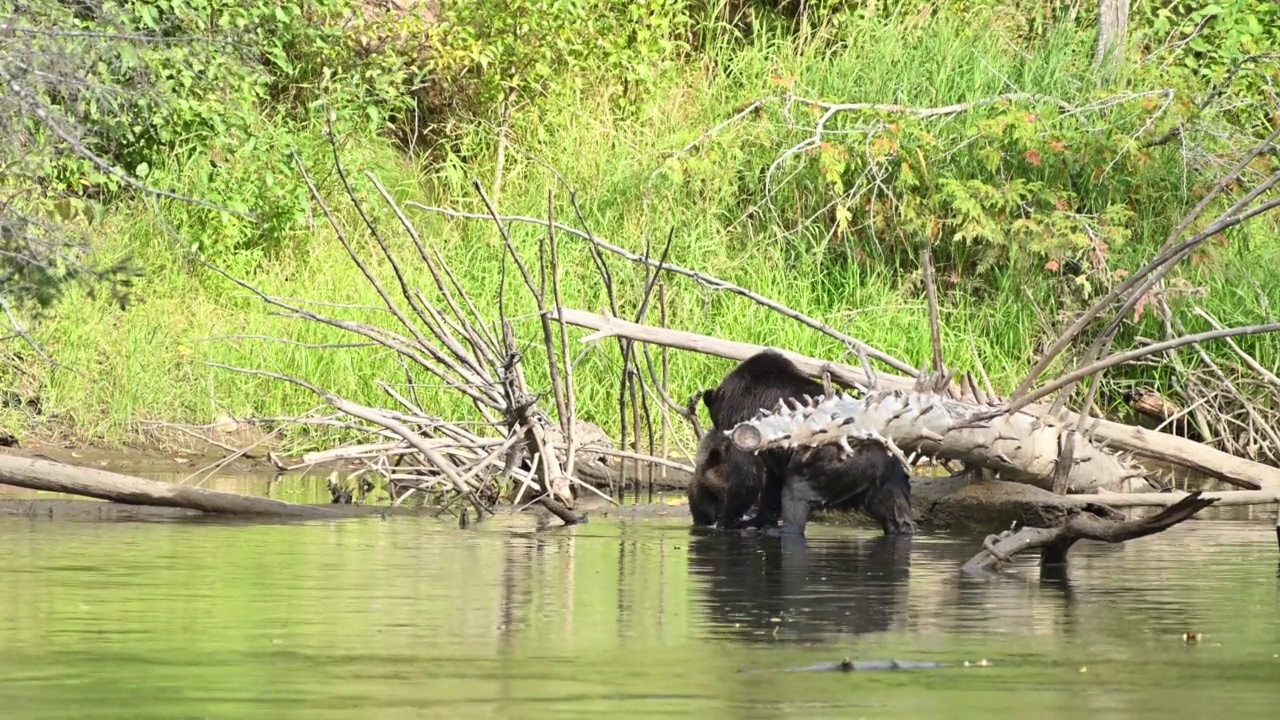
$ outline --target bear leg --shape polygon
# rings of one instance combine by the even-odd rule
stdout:
[[[863,496],[861,504],[863,510],[878,522],[886,536],[907,535],[914,534],[913,512],[910,497],[910,477],[903,468],[896,464],[886,469],[878,480]]]
[[[781,494],[781,505],[782,523],[780,535],[803,535],[813,507],[822,505],[822,498],[803,476],[793,475],[787,479]]]
[[[764,476],[763,490],[760,495],[759,508],[755,516],[747,523],[749,527],[757,529],[776,525],[781,515],[782,505],[782,498],[787,476],[787,463],[784,456],[780,458],[771,456],[763,458],[762,469]]]

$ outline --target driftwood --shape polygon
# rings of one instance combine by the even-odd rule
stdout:
[[[93,468],[73,466],[41,459],[0,455],[0,483],[36,490],[77,495],[126,504],[195,509],[205,513],[241,515],[263,515],[302,518],[330,519],[352,516],[336,507],[298,505],[274,499],[254,497],[150,480]]]
[[[991,411],[946,400],[938,391],[950,384],[950,378],[931,379],[910,392],[898,391],[872,393],[860,402],[848,396],[830,397],[806,407],[783,408],[738,426],[733,432],[734,443],[744,450],[756,450],[774,446],[816,445],[837,442],[847,445],[848,439],[873,440],[892,447],[893,441],[905,438],[918,452],[953,457],[1011,475],[1028,483],[1050,477],[1065,460],[1071,463],[1064,485],[1067,490],[1088,490],[1096,486],[1114,490],[1139,473],[1117,475],[1105,455],[1081,456],[1082,444],[1075,443],[1072,454],[1061,453],[1060,432],[1074,442],[1073,426],[1056,423],[1050,418],[1027,416],[1027,420],[1019,422],[1019,400]],[[1073,372],[1025,397],[1022,403],[1127,360],[1156,353],[1169,346],[1184,345],[1217,338],[1280,330],[1279,323],[1197,334],[1117,355]],[[1077,476],[1077,468],[1097,479],[1086,486]],[[1041,469],[1028,464],[1037,460],[1049,460]],[[1085,444],[1085,452],[1097,449]],[[1022,453],[1018,460],[1013,459],[1013,453]]]
[[[1203,497],[1196,491],[1157,514],[1150,517],[1120,522],[1082,513],[1071,518],[1063,525],[1052,528],[1026,527],[987,537],[982,551],[966,562],[962,569],[965,574],[978,575],[991,571],[1001,563],[1007,563],[1016,554],[1034,549],[1041,549],[1041,566],[1065,565],[1068,550],[1077,542],[1085,539],[1113,543],[1119,543],[1161,532],[1194,516],[1201,510],[1214,504],[1216,499]]]
[[[1061,435],[1069,426],[1028,415],[988,413],[974,404],[952,400],[923,385],[912,391],[875,391],[858,400],[844,394],[813,401],[806,407],[781,408],[736,426],[730,435],[740,449],[756,451],[772,447],[815,446],[834,442],[847,446],[848,440],[875,441],[900,454],[903,448],[909,452],[963,461],[967,464],[989,468],[1013,480],[1053,487],[1062,462],[1068,463],[1064,488],[1072,492],[1130,489],[1130,481],[1144,476],[1121,457],[1100,449],[1075,434]],[[1064,437],[1075,445],[1070,453],[1062,452],[1061,441]]]
[[[385,323],[349,320],[334,310],[314,310],[297,301],[271,295],[210,264],[204,265],[289,317],[334,328],[356,336],[367,345],[380,346],[399,361],[405,375],[398,391],[389,379],[376,379],[390,407],[375,407],[346,400],[301,378],[261,370],[218,365],[223,369],[266,377],[307,389],[344,417],[332,424],[365,433],[354,446],[325,451],[325,460],[355,460],[362,465],[341,483],[358,487],[371,477],[383,479],[396,505],[416,492],[450,506],[459,501],[471,504],[479,517],[492,512],[505,493],[513,490],[515,505],[539,503],[569,525],[580,520],[572,511],[579,489],[615,502],[592,482],[604,479],[611,487],[618,475],[601,459],[614,456],[641,466],[687,467],[665,458],[653,458],[652,398],[684,410],[644,380],[643,364],[654,378],[652,362],[628,340],[618,340],[624,364],[619,392],[620,448],[595,427],[575,416],[574,367],[567,329],[562,323],[557,334],[550,318],[561,309],[562,296],[556,223],[549,222],[534,265],[519,255],[507,224],[479,183],[472,183],[500,240],[501,263],[495,321],[480,310],[438,249],[429,245],[395,199],[371,173],[364,174],[410,244],[407,259],[426,270],[428,288],[414,286],[389,237],[351,186],[330,128],[331,157],[346,200],[355,209],[375,250],[375,258],[362,258],[348,228],[338,221],[298,156],[294,165],[348,256],[380,298]],[[535,303],[549,388],[530,387],[523,360],[528,349],[518,344],[506,300],[508,267]],[[414,389],[430,383],[464,396],[475,412],[473,417],[444,419],[426,412]],[[635,320],[642,322],[661,270],[654,270],[647,280]],[[593,258],[609,293],[611,310],[618,310],[611,277],[597,249]],[[649,454],[641,453],[642,429],[648,429]],[[334,496],[344,500],[354,494],[338,486]],[[386,280],[377,276],[374,263],[391,272]],[[627,430],[633,431],[634,451],[627,451]],[[554,194],[548,194],[548,212],[553,218]],[[327,303],[328,308],[356,309]]]

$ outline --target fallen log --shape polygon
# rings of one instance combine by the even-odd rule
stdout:
[[[964,426],[964,419],[984,409],[975,404],[952,400],[933,391],[893,391],[870,392],[860,400],[840,393],[805,407],[780,408],[772,413],[737,425],[730,433],[734,445],[751,453],[774,447],[796,447],[838,443],[848,448],[848,440],[871,441],[906,452],[958,461],[995,470],[998,478],[1053,489],[1059,458],[1061,425],[1039,422],[1037,417],[1017,413],[996,417],[978,426]],[[1066,478],[1067,492],[1131,489],[1131,480],[1143,481],[1143,473],[1113,453],[1098,448],[1075,433]]]
[[[1194,516],[1201,510],[1218,502],[1213,498],[1204,498],[1200,492],[1194,492],[1154,516],[1119,522],[1105,519],[1086,513],[1075,514],[1064,524],[1054,528],[1025,527],[986,537],[983,549],[962,566],[962,572],[969,575],[982,575],[991,571],[1000,564],[1009,562],[1012,557],[1027,550],[1041,549],[1041,567],[1065,564],[1068,550],[1077,542],[1084,539],[1112,543],[1119,543],[1161,532]]]
[[[1121,511],[1089,501],[1094,495],[1063,495],[1031,485],[993,479],[973,479],[970,473],[963,473],[955,476],[935,478],[915,478],[912,482],[912,501],[914,518],[918,526],[938,530],[987,531],[994,527],[1001,528],[1017,526],[1054,527],[1065,523],[1077,514],[1088,513],[1118,520],[1126,519]],[[1146,497],[1153,494],[1140,494],[1133,497]]]
[[[352,514],[332,507],[298,505],[274,499],[254,497],[144,479],[97,469],[64,464],[37,458],[25,458],[0,454],[0,483],[36,490],[77,495],[131,505],[144,505],[192,509],[207,513],[243,515],[268,515],[317,519],[347,517]]]
[[[1204,444],[1173,435],[1100,419],[1092,419],[1088,424],[1089,436],[1101,447],[1128,454],[1135,462],[1152,461],[1182,468],[1192,473],[1251,490],[1280,490],[1280,469],[1231,455]],[[725,340],[690,332],[653,327],[580,310],[566,308],[551,315],[553,319],[596,331],[582,340],[592,342],[615,336],[646,343],[687,350],[741,361],[767,348],[749,343]],[[862,390],[914,390],[916,379],[877,372],[870,375],[862,368],[824,361],[784,350],[778,350],[805,373],[817,378],[828,372],[833,382]],[[1018,412],[1038,419],[1047,416],[1052,406],[1046,403],[1029,405]],[[1058,416],[1060,425],[1074,425],[1079,415],[1065,411]]]
[[[917,526],[933,529],[1007,527],[1011,524],[1042,526],[1056,526],[1078,512],[1084,512],[1124,519],[1123,509],[1169,507],[1189,495],[1183,492],[1137,493],[1089,493],[1062,495],[1028,484],[981,478],[961,474],[950,476],[916,476],[912,478],[913,519]],[[1230,491],[1204,492],[1201,497],[1216,499],[1216,507],[1232,507],[1280,504],[1280,494],[1268,491]],[[684,470],[653,480],[653,491],[669,493],[674,497],[682,497],[691,477]],[[595,502],[582,507],[595,511],[622,512],[603,503]],[[609,488],[608,479],[589,478],[590,484],[602,488]]]
[[[304,521],[318,518],[261,514],[206,513],[196,509],[153,505],[133,505],[87,498],[38,498],[0,499],[0,516],[21,517],[33,520],[107,522],[119,521],[198,519],[245,522]],[[342,505],[306,506],[325,510],[332,509],[335,519],[398,516],[436,517],[442,513],[438,506],[390,506],[343,504]]]

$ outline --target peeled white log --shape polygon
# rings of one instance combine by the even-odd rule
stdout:
[[[1064,427],[1022,412],[995,418],[977,427],[962,427],[963,420],[988,408],[927,391],[890,390],[870,393],[860,400],[843,393],[805,406],[783,407],[736,426],[728,432],[737,447],[751,452],[774,447],[798,447],[838,443],[847,447],[849,440],[880,442],[896,454],[916,454],[958,461],[991,469],[999,479],[1030,484],[1052,490],[1059,456],[1060,436]],[[1075,493],[1099,491],[1128,492],[1146,490],[1145,471],[1119,456],[1075,436],[1066,482],[1066,491]]]

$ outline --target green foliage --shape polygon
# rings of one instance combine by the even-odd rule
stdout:
[[[664,176],[686,193],[725,183],[727,167],[737,179],[738,209],[758,243],[782,236],[799,248],[822,248],[823,262],[852,262],[893,273],[909,287],[916,287],[922,243],[930,243],[947,288],[983,294],[1011,276],[1056,285],[1059,274],[1070,274],[1062,297],[1081,303],[1111,286],[1116,268],[1160,242],[1178,219],[1187,191],[1180,184],[1184,161],[1176,149],[1143,147],[1161,128],[1155,121],[1168,107],[1161,93],[1129,93],[1122,87],[1091,91],[1090,34],[1063,27],[1041,41],[1034,52],[1020,53],[982,29],[944,17],[915,27],[873,18],[818,45],[822,50],[800,60],[772,47],[770,95],[786,91],[821,101],[856,100],[856,105],[840,108],[801,101],[765,104],[752,120],[692,153],[666,164]],[[992,103],[1011,86],[1026,91]],[[812,131],[821,122],[821,138]]]
[[[0,218],[0,301],[7,311],[16,311],[37,319],[49,311],[74,283],[83,283],[92,295],[100,287],[104,287],[115,304],[122,306],[127,302],[138,270],[128,258],[112,263],[100,263],[93,258],[83,238],[53,235],[46,225],[25,218]]]
[[[634,101],[635,94],[651,87],[658,73],[668,66],[688,18],[684,0],[656,0],[640,3],[617,0],[481,0],[450,4],[431,34],[433,50],[432,68],[438,76],[453,79],[484,108],[518,96],[535,98],[553,90],[581,90],[586,80],[620,85],[624,91],[622,102]]]
[[[323,110],[343,116],[343,125],[381,130],[412,107],[403,89],[413,78],[412,45],[371,48],[371,39],[387,35],[377,20],[351,19],[352,5],[345,0],[321,0],[303,5],[250,0],[127,0],[106,2],[94,12],[75,13],[53,0],[45,0],[19,17],[35,32],[19,33],[0,61],[13,72],[22,71],[18,81],[72,139],[57,135],[27,107],[28,154],[19,176],[35,179],[74,202],[118,197],[125,186],[118,173],[107,172],[97,158],[151,186],[183,187],[187,195],[254,217],[250,221],[214,210],[187,207],[176,210],[175,221],[189,231],[184,238],[197,250],[216,253],[270,253],[282,248],[307,212],[305,195],[288,154],[290,141]],[[168,158],[185,167],[181,178],[154,173]],[[396,30],[413,30],[411,19],[403,20]]]
[[[1275,85],[1280,79],[1280,2],[1251,0],[1224,0],[1208,3],[1185,0],[1162,0],[1135,7],[1137,27],[1135,34],[1140,47],[1184,88],[1207,87],[1231,80],[1231,95],[1239,99],[1233,112],[1247,125],[1266,128],[1274,121]]]
[[[85,128],[86,143],[128,172],[144,172],[160,153],[182,142],[202,142],[214,147],[230,147],[258,120],[262,103],[269,98],[274,81],[291,81],[299,66],[290,58],[290,50],[300,46],[309,48],[335,42],[334,32],[304,17],[297,6],[229,0],[146,0],[135,2],[107,2],[94,15],[63,20],[58,29],[112,35],[114,41],[89,47],[96,56],[87,66],[87,83],[111,91],[90,94],[71,104],[50,96],[53,106],[76,118]],[[332,13],[342,5],[336,0],[322,0],[316,7]]]
[[[417,17],[360,20],[340,37],[318,20],[281,46],[285,61],[261,61],[228,96],[198,75],[190,86],[202,105],[161,116],[172,137],[165,151],[146,156],[147,182],[257,214],[254,222],[191,206],[105,197],[96,234],[111,256],[134,252],[148,262],[139,305],[125,312],[76,292],[39,329],[39,338],[66,365],[93,373],[38,372],[43,402],[87,435],[121,437],[139,417],[204,423],[225,412],[240,416],[297,415],[317,404],[306,391],[268,379],[210,369],[208,361],[288,373],[361,403],[385,402],[372,378],[399,383],[405,372],[392,356],[365,348],[318,349],[353,339],[329,327],[274,316],[238,288],[174,260],[169,232],[268,293],[341,305],[366,322],[386,322],[380,300],[343,251],[297,175],[291,153],[303,160],[364,259],[392,282],[337,184],[323,120],[331,114],[345,168],[365,200],[375,197],[361,173],[372,170],[398,198],[467,209],[478,208],[469,180],[492,171],[493,110],[510,96],[510,136],[523,152],[509,154],[501,207],[512,215],[543,216],[549,185],[556,185],[558,218],[576,218],[550,165],[575,189],[587,224],[596,235],[635,251],[660,244],[674,226],[671,260],[749,287],[912,362],[929,356],[930,341],[919,282],[919,250],[932,242],[943,288],[943,340],[948,362],[965,371],[976,355],[998,389],[1009,389],[1062,315],[1140,264],[1214,177],[1175,145],[1143,148],[1147,139],[1186,119],[1186,106],[1136,91],[1168,86],[1154,63],[1097,88],[1087,21],[1063,28],[1040,15],[1017,17],[1000,2],[862,4],[814,22],[809,32],[714,35],[701,54],[681,53],[692,2],[626,3],[604,0],[451,4],[439,26]],[[1260,317],[1280,303],[1275,237],[1255,227],[1232,234],[1231,247],[1214,247],[1178,280],[1205,288],[1204,306],[1224,321]],[[743,299],[669,278],[666,310],[670,326],[837,359],[843,348]],[[410,209],[421,236],[445,254],[483,313],[493,320],[502,253],[490,225],[450,221]],[[420,80],[450,89],[449,141],[426,162],[408,159],[386,132],[419,96],[394,90]],[[575,367],[581,416],[616,434],[616,349],[603,342]],[[867,108],[836,113],[820,141],[773,167],[779,156],[811,137],[820,110],[780,101],[708,135],[755,98],[783,98],[788,94],[825,101],[938,107],[973,102],[963,110],[926,116]],[[571,306],[598,310],[608,301],[583,246],[568,236],[562,242],[565,301]],[[671,353],[671,396],[686,396],[729,364],[688,353]],[[522,345],[541,346],[531,304],[508,266],[506,305]],[[421,403],[443,417],[468,417],[469,407],[450,389],[419,386]],[[635,307],[640,272],[610,257],[623,312]],[[539,228],[518,225],[512,232],[525,257],[536,257]],[[1179,75],[1178,100],[1207,89],[1200,75]],[[538,351],[525,354],[531,386],[546,387]],[[1275,337],[1247,340],[1257,357],[1280,356]],[[409,260],[403,269],[412,287],[431,288],[423,267]],[[371,219],[403,247],[395,219],[374,208]],[[1216,134],[1189,127],[1187,141],[1214,148]],[[206,117],[220,99],[228,106],[219,132]],[[429,25],[425,50],[408,39],[420,23]],[[975,102],[1013,90],[1028,95],[1000,103]],[[1260,291],[1238,291],[1245,273],[1255,273]],[[225,339],[237,335],[285,338],[287,343]],[[1161,377],[1139,366],[1124,371],[1136,379]],[[189,95],[178,79],[171,100]]]
[[[873,254],[892,267],[916,267],[922,240],[934,245],[940,268],[951,274],[951,285],[962,281],[972,290],[992,286],[995,274],[1024,273],[1044,267],[1052,272],[1067,264],[1102,271],[1111,252],[1122,248],[1129,239],[1136,214],[1132,196],[1091,190],[1104,173],[1120,179],[1123,184],[1155,191],[1163,188],[1146,155],[1128,151],[1141,117],[1099,133],[1095,119],[1048,104],[1001,103],[991,108],[970,110],[974,117],[939,128],[935,121],[904,116],[880,117],[876,123],[852,118],[831,130],[841,133],[817,147],[811,170],[826,191],[815,196],[810,206],[836,203],[835,236],[840,248],[861,258]],[[1088,295],[1092,285],[1084,272],[1077,272],[1077,281]],[[874,187],[865,178],[876,178]]]

